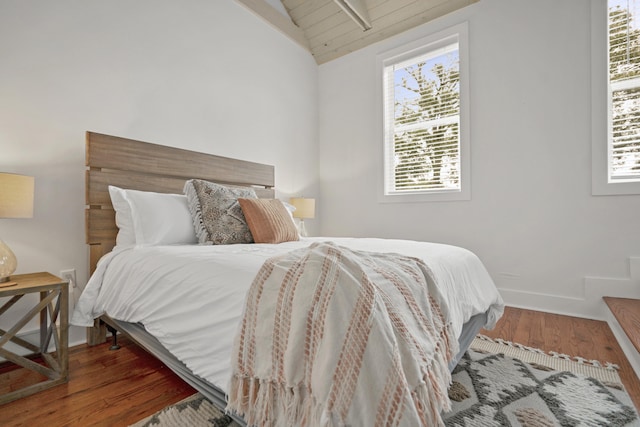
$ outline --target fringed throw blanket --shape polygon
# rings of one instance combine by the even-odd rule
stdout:
[[[257,275],[248,294],[242,321],[232,354],[232,378],[230,383],[227,410],[241,414],[250,426],[442,426],[440,412],[451,407],[446,391],[451,379],[447,364],[458,349],[457,340],[451,335],[447,311],[428,267],[421,260],[395,254],[382,254],[354,251],[329,243],[316,244],[267,260]]]

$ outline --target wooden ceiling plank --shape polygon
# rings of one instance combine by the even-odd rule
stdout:
[[[365,40],[370,39],[377,41],[411,28],[460,8],[460,4],[465,6],[474,0],[439,0],[430,2],[427,9],[423,9],[424,2],[412,0],[406,0],[402,2],[402,7],[385,14],[378,16],[375,21],[376,29],[371,31],[363,32],[353,31],[347,34],[327,40],[322,45],[318,46],[310,45],[312,50],[318,48],[327,51],[356,42],[361,39]],[[383,36],[381,39],[379,33]],[[424,19],[425,15],[428,19]],[[389,30],[393,27],[393,31]]]
[[[296,21],[299,26],[304,30],[336,14],[342,14],[346,15],[339,7],[330,0],[321,7],[303,16],[299,17]]]
[[[344,36],[351,33],[356,39],[363,35],[355,31],[358,27],[354,28],[352,23],[348,19],[344,19],[340,22],[332,22],[332,26],[321,26],[317,25],[309,28],[305,28],[304,30],[312,50],[322,45],[328,44],[333,40]],[[380,23],[375,22],[380,19],[380,17],[391,13],[398,9],[405,7],[410,4],[415,3],[417,0],[396,0],[392,1],[380,2],[376,6],[371,9],[374,27],[369,31],[374,32],[378,31],[382,28]],[[424,4],[424,1],[416,2]]]
[[[366,32],[358,31],[359,28],[346,27],[341,29],[342,31],[335,29],[325,35],[330,37],[314,39],[309,39],[310,48],[314,54],[319,52],[331,50],[357,41],[363,39],[370,38],[397,22],[403,22],[410,17],[424,12],[423,3],[412,0],[400,0],[392,2],[396,8],[378,8],[378,13],[374,23],[374,28]],[[438,0],[443,3],[448,0]]]
[[[283,0],[282,2],[285,8],[293,20],[297,23],[297,19],[303,16],[305,16],[319,9],[327,4],[331,2],[331,0],[305,0],[299,1]]]
[[[369,16],[369,11],[367,7],[362,0],[333,0],[349,17],[351,19],[364,31],[371,29],[371,20]]]
[[[303,4],[314,0],[281,0],[281,3],[288,9],[293,9],[297,7],[299,7]]]
[[[310,27],[305,29],[305,34],[311,47],[312,41],[316,45],[320,44],[327,40],[337,37],[351,31],[358,29],[358,28],[345,13],[337,12],[336,14],[322,21],[317,23]]]
[[[398,10],[405,8],[410,5],[416,9],[422,11],[430,9],[447,0],[431,0],[427,1],[407,0],[395,0],[382,3],[374,7],[370,10],[371,17],[374,22],[385,16],[389,15]]]
[[[346,36],[333,40],[326,46],[323,45],[311,50],[318,64],[322,64],[352,52],[366,46],[400,33],[434,19],[474,3],[479,0],[449,0],[439,4],[436,6],[412,16],[407,16],[406,12],[400,15],[393,14],[394,16],[388,15],[379,19],[384,23],[375,31],[360,32],[360,38],[352,37],[351,40]]]
[[[340,14],[337,18],[332,20],[328,19],[320,23],[305,31],[310,46],[312,50],[316,47],[324,44],[324,43],[347,34],[354,33],[358,31],[362,34],[362,30],[358,27],[347,17],[343,14]]]
[[[289,17],[283,15],[264,0],[235,0],[240,4],[264,20],[276,29],[294,41],[307,50],[310,50],[308,40],[304,34],[303,30],[294,24]]]

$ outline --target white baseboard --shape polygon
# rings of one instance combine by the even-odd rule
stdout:
[[[507,306],[514,307],[598,320],[606,320],[608,310],[602,296],[609,296],[627,298],[640,298],[640,286],[634,281],[619,279],[585,278],[584,293],[582,297],[569,297],[557,295],[523,291],[505,288],[498,288]]]
[[[629,260],[630,278],[633,280],[640,280],[640,257],[630,257]]]
[[[585,277],[581,291],[578,296],[572,297],[544,293],[540,293],[504,288],[498,288],[507,305],[515,307],[553,313],[606,321],[609,310],[601,297],[608,296],[627,298],[640,298],[640,257],[629,257],[629,278],[623,278]]]
[[[597,312],[590,306],[585,298],[575,298],[549,294],[524,291],[505,288],[499,288],[499,291],[507,306],[551,313],[592,319],[596,318],[594,312]]]

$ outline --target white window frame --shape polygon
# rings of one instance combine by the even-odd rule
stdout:
[[[470,200],[471,196],[470,126],[469,111],[469,59],[468,36],[468,23],[465,22],[377,55],[378,91],[377,99],[379,108],[380,138],[380,145],[377,151],[379,158],[378,201],[382,203],[392,203]],[[385,178],[387,165],[385,161],[386,151],[389,147],[385,137],[384,112],[385,99],[384,94],[384,68],[387,64],[398,62],[436,50],[444,45],[451,44],[452,40],[458,41],[459,66],[460,110],[459,127],[460,149],[460,189],[427,190],[419,192],[386,194]]]
[[[611,118],[611,102],[609,86],[608,17],[608,0],[591,0],[591,47],[592,51],[591,60],[592,126],[592,195],[627,195],[640,194],[640,182],[613,181],[609,177],[611,134],[609,129]]]

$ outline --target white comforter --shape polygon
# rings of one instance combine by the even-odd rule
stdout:
[[[78,326],[93,326],[93,319],[105,313],[116,320],[140,323],[193,372],[226,392],[231,373],[230,360],[233,340],[242,314],[244,299],[254,277],[264,261],[269,257],[308,245],[312,242],[329,240],[352,249],[376,252],[393,252],[420,258],[431,268],[438,286],[449,306],[454,336],[459,336],[464,323],[477,314],[487,311],[489,315],[486,327],[491,329],[502,314],[503,302],[494,284],[480,260],[468,250],[448,245],[401,240],[334,238],[313,238],[275,245],[261,244],[210,246],[199,245],[138,247],[113,251],[101,260],[96,271],[87,284],[72,316],[71,323]]]

